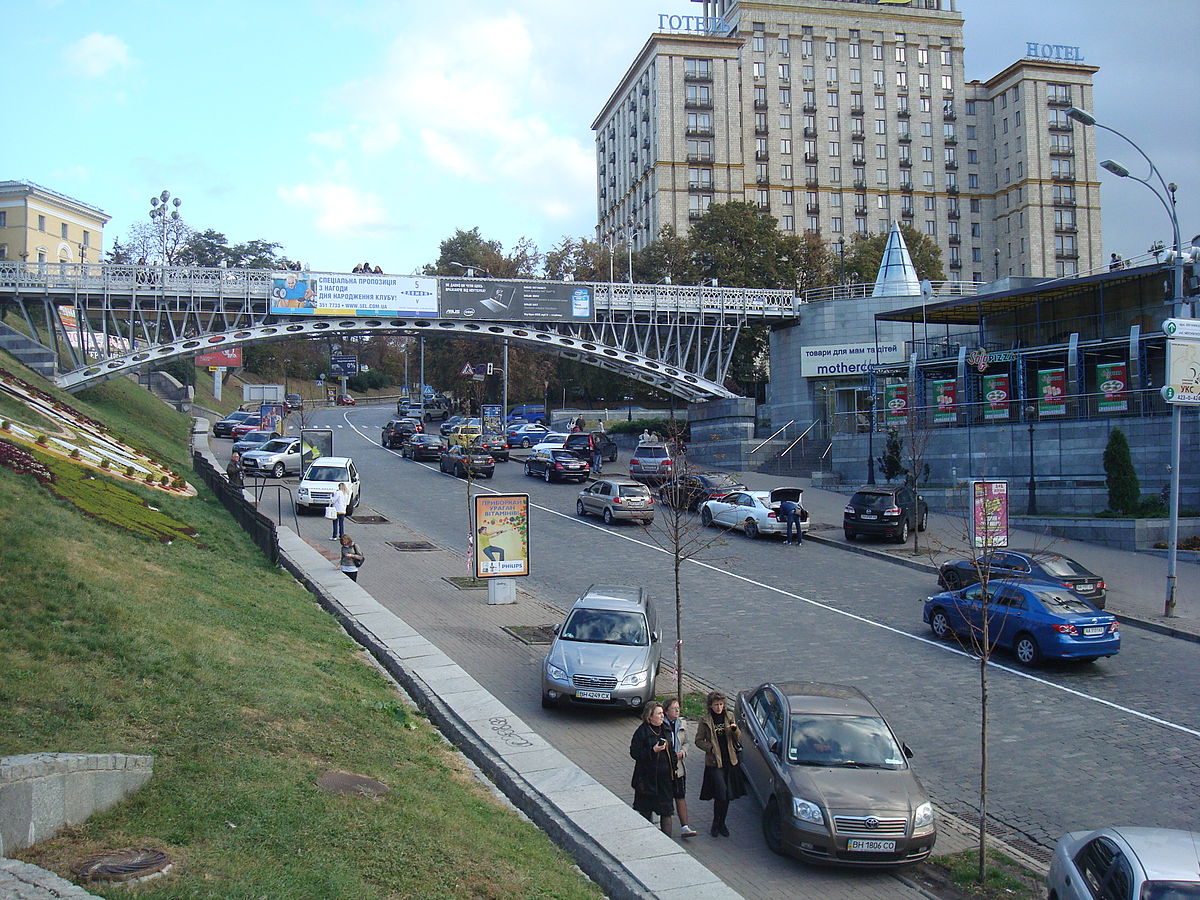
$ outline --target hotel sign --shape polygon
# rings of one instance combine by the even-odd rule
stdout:
[[[1083,62],[1084,57],[1078,46],[1063,45],[1034,42],[1027,42],[1025,56],[1029,58],[1059,61]]]
[[[659,14],[659,30],[666,32],[683,32],[722,36],[727,36],[733,32],[733,25],[719,17],[712,17],[668,14]]]

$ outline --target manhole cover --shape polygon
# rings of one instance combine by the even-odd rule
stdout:
[[[384,784],[372,778],[358,774],[331,770],[322,774],[317,781],[317,785],[328,792],[346,796],[359,796],[378,797],[389,792],[390,788]]]
[[[389,541],[389,545],[400,551],[431,551],[439,549],[434,544],[424,541]]]
[[[527,644],[551,644],[554,637],[553,625],[517,625],[515,626],[503,626],[502,630]]]
[[[349,517],[354,523],[366,525],[373,524],[385,524],[389,521],[386,517],[379,515],[354,515]]]
[[[102,853],[72,864],[71,871],[82,881],[88,882],[97,881],[125,882],[144,879],[167,871],[171,865],[170,857],[162,851],[150,848],[127,848],[119,850]]]

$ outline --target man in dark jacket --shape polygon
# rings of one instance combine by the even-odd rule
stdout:
[[[801,524],[801,513],[802,507],[799,500],[794,501],[786,499],[781,502],[779,515],[785,519],[785,545],[794,544],[798,546],[802,543],[803,535]],[[793,527],[795,532],[795,538],[793,542]]]
[[[233,451],[226,469],[227,478],[230,486],[237,489],[241,489],[244,487],[243,476],[241,465],[241,457],[239,452]]]

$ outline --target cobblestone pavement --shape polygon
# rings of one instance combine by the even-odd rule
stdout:
[[[67,900],[100,900],[97,896],[49,871],[29,863],[0,857],[0,900]]]

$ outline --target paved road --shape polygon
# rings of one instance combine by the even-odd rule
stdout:
[[[709,682],[741,689],[765,680],[820,679],[860,685],[875,701],[916,752],[916,767],[940,806],[970,818],[977,804],[979,665],[950,644],[936,643],[920,621],[920,600],[935,589],[928,575],[813,543],[798,549],[732,535],[707,560],[686,564],[683,573],[688,668]],[[1200,703],[1197,699],[1200,645],[1127,627],[1120,656],[1088,665],[1058,665],[1027,672],[1003,655],[990,673],[991,759],[989,811],[1013,841],[1047,849],[1063,831],[1116,822],[1191,828],[1200,815]],[[574,516],[575,487],[522,478],[520,463],[500,463],[495,478],[478,484],[482,490],[527,491],[532,500],[531,531],[536,575],[526,580],[529,590],[567,605],[592,581],[617,580],[648,584],[660,599],[672,596],[669,560],[638,527],[609,527]],[[329,415],[337,426],[337,452],[353,454],[364,475],[364,503],[449,547],[464,548],[467,529],[466,485],[378,447],[378,433],[388,411],[363,409]],[[304,533],[327,537],[325,520],[301,519]],[[674,640],[671,609],[662,610],[668,641]],[[527,673],[530,701],[536,703],[536,670]],[[552,621],[554,610],[538,610],[542,622]]]

